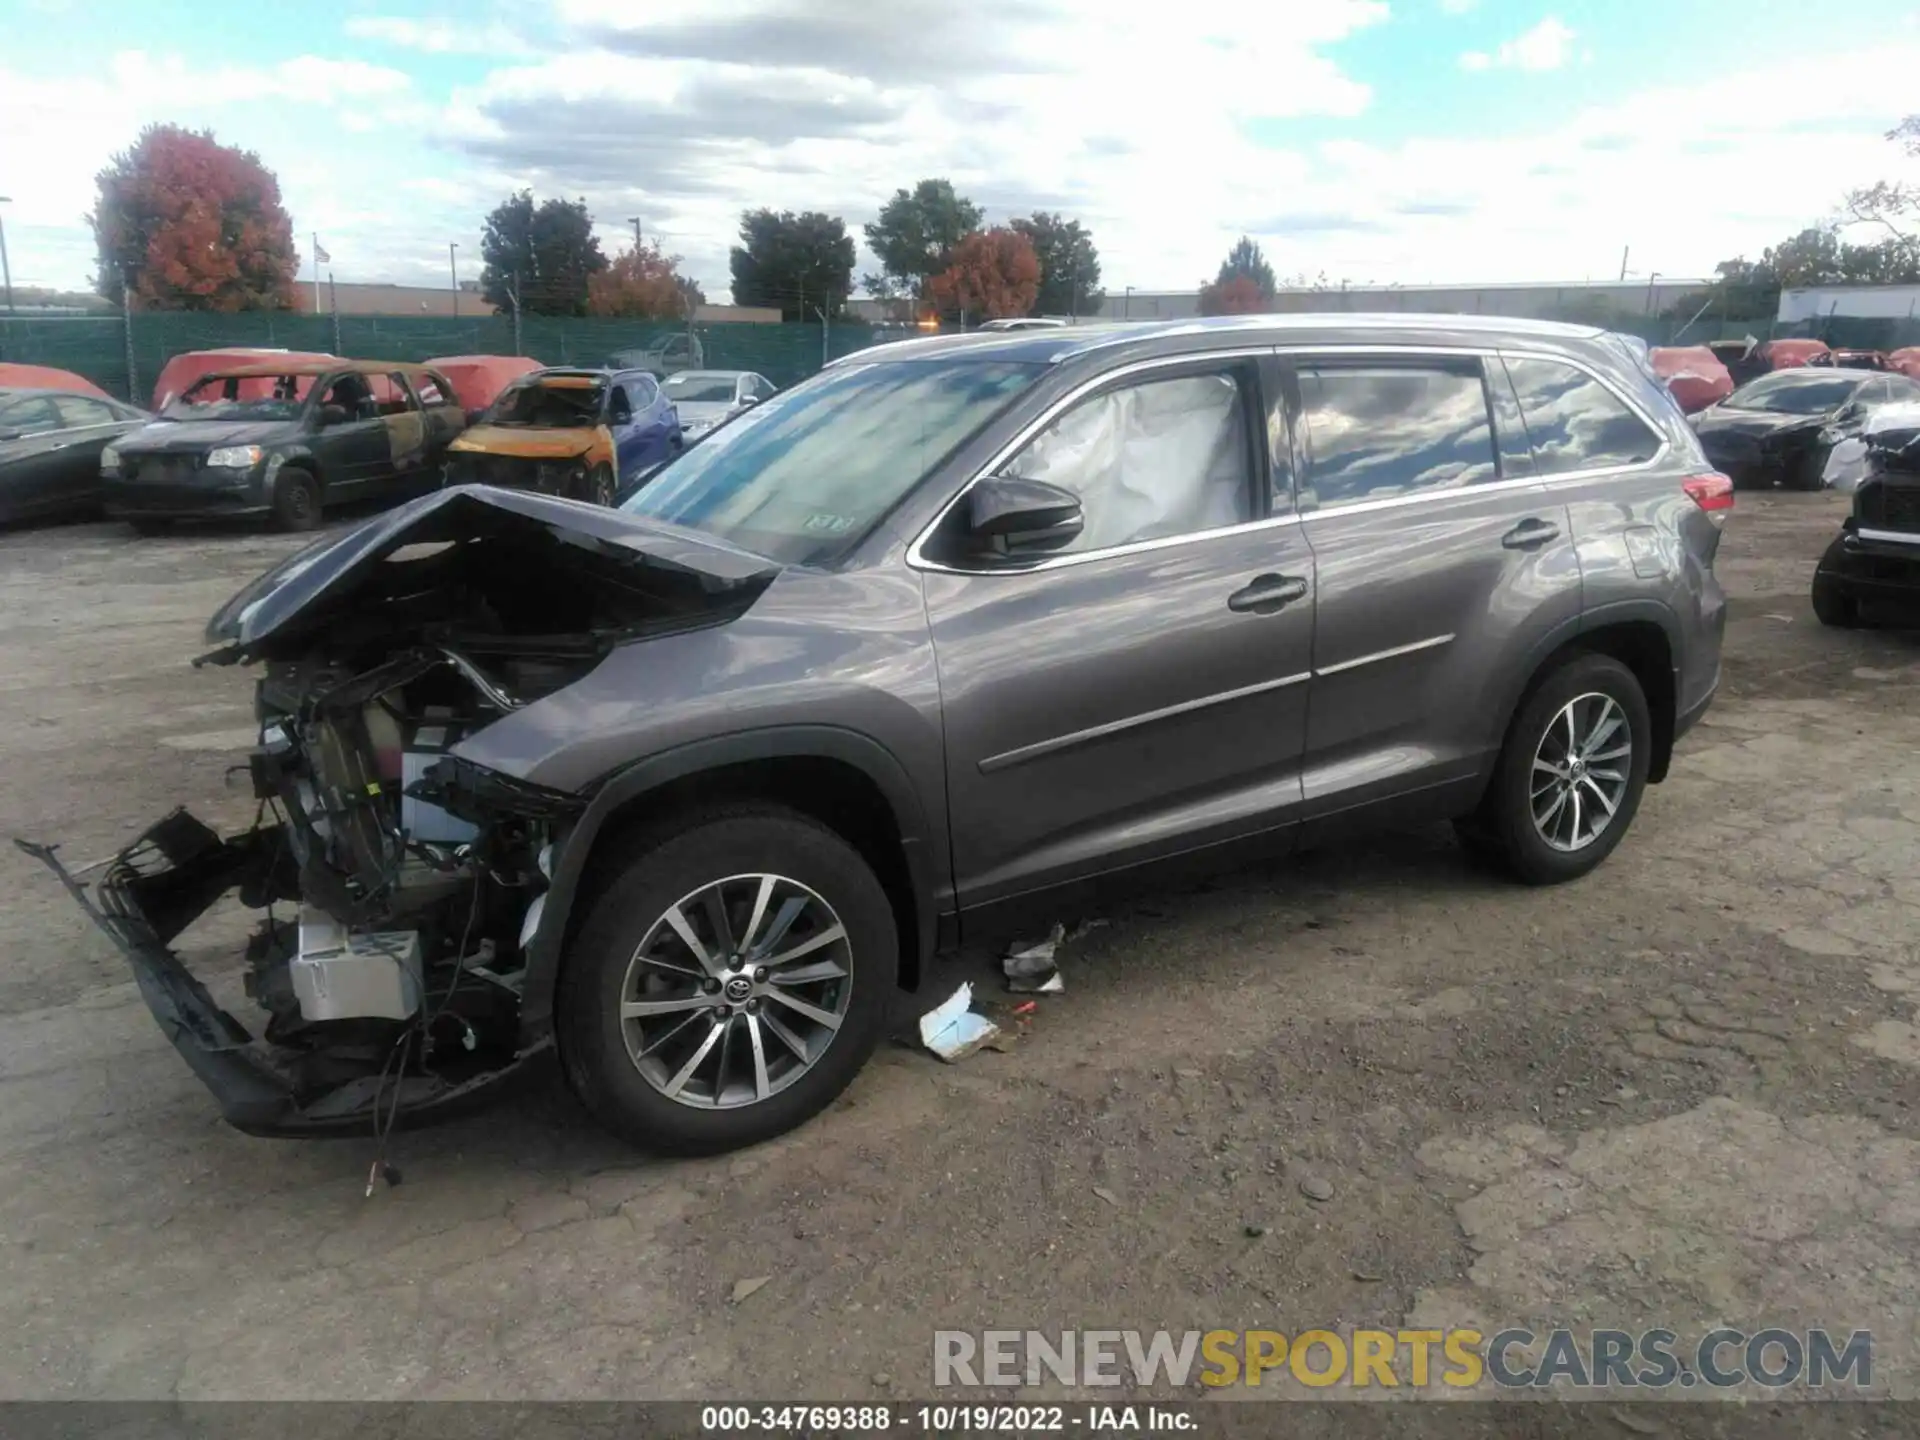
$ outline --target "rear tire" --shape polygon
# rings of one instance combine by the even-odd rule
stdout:
[[[680,1156],[718,1153],[765,1141],[808,1120],[845,1090],[884,1034],[899,973],[897,928],[885,892],[860,854],[837,833],[794,811],[757,803],[701,812],[638,837],[632,857],[599,892],[563,961],[556,1001],[556,1025],[563,1068],[574,1091],[602,1126],[641,1148]],[[674,917],[691,927],[708,960],[732,980],[712,980]],[[728,920],[728,944],[722,944],[708,897],[718,887]],[[776,988],[836,1022],[828,1027],[771,995]],[[839,970],[842,977],[799,981],[801,969]],[[786,922],[783,941],[774,929],[791,904],[802,907]],[[772,878],[782,885],[762,900],[759,886]],[[781,956],[803,946],[804,958],[784,963]],[[757,977],[788,976],[782,987]],[[778,1031],[805,1043],[795,1049]]]
[[[1492,861],[1514,878],[1533,885],[1561,883],[1584,876],[1600,864],[1620,842],[1637,811],[1650,764],[1653,729],[1644,693],[1632,671],[1611,656],[1584,653],[1573,655],[1545,676],[1523,701],[1509,729],[1487,794],[1477,812],[1456,823],[1464,847],[1474,856]]]
[[[271,505],[272,521],[275,529],[288,533],[310,531],[321,525],[323,507],[318,482],[307,470],[294,467],[284,467],[277,473]]]

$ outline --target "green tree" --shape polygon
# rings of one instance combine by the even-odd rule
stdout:
[[[219,144],[210,131],[195,132],[173,125],[150,125],[131,148],[119,154],[97,175],[98,201],[90,217],[98,254],[97,290],[110,301],[124,303],[122,276],[135,304],[146,309],[212,311],[291,308],[298,259],[276,178],[253,153]]]
[[[1099,256],[1090,235],[1079,222],[1042,210],[1029,217],[1011,220],[1011,228],[1029,239],[1041,266],[1041,284],[1034,308],[1040,315],[1097,315],[1104,300]]]
[[[504,311],[517,304],[524,313],[567,316],[587,315],[591,280],[609,265],[591,228],[593,223],[584,198],[570,203],[553,197],[536,206],[529,190],[511,196],[487,216],[482,241],[483,270],[480,288],[485,299]]]
[[[950,181],[938,178],[921,180],[911,192],[900,188],[880,211],[875,222],[862,227],[866,243],[882,265],[881,273],[862,277],[862,283],[871,295],[887,299],[902,292],[919,297],[931,277],[950,268],[954,251],[964,237],[980,228],[983,212],[973,202],[957,194]]]
[[[855,247],[843,220],[818,212],[794,213],[760,209],[743,212],[740,227],[741,244],[730,250],[730,266],[734,304],[778,308],[786,320],[803,321],[814,318],[816,307],[835,319],[841,314],[852,288]]]
[[[1269,302],[1276,294],[1277,284],[1274,271],[1266,259],[1259,244],[1244,234],[1232,248],[1222,263],[1214,281],[1214,286],[1223,287],[1233,280],[1242,277],[1252,280],[1261,298]]]

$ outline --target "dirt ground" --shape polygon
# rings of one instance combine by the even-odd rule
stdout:
[[[1920,636],[1820,629],[1805,598],[1813,565],[1844,509],[1834,496],[1741,496],[1718,567],[1732,598],[1721,696],[1603,870],[1571,888],[1516,889],[1468,869],[1445,829],[1396,836],[1137,900],[1066,951],[1067,995],[1046,1000],[1022,1044],[949,1067],[902,1043],[884,1051],[840,1104],[785,1140],[729,1159],[664,1164],[622,1150],[551,1089],[396,1147],[405,1183],[362,1199],[370,1144],[255,1141],[231,1132],[145,1012],[118,956],[38,866],[8,846],[0,864],[0,1287],[13,1343],[0,1348],[0,1398],[929,1397],[934,1329],[1531,1326],[1872,1328],[1877,1389],[1920,1398]],[[76,861],[102,856],[175,802],[236,824],[250,805],[228,772],[250,739],[247,675],[188,669],[207,613],[292,542],[237,533],[139,540],[103,524],[0,536],[0,831],[63,842]],[[211,916],[182,946],[202,974],[233,975],[239,914]],[[938,972],[927,1005],[968,974],[1002,1000],[983,961],[960,959]]]

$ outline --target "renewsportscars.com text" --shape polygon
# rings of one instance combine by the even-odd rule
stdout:
[[[933,1376],[935,1387],[1009,1387],[1055,1383],[1075,1387],[1133,1385],[1257,1386],[1289,1378],[1311,1388],[1579,1389],[1617,1390],[1728,1389],[1744,1385],[1868,1389],[1872,1384],[1872,1333],[1765,1328],[1751,1332],[1722,1327],[1685,1344],[1674,1330],[1502,1330],[1489,1337],[1474,1329],[1358,1329],[1343,1333],[1318,1327],[1289,1334],[1276,1330],[1142,1331],[938,1331],[934,1335]]]

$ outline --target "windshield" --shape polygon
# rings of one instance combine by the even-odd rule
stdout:
[[[486,423],[505,426],[533,428],[577,428],[597,424],[605,382],[594,380],[575,384],[532,383],[512,386],[497,398],[485,418]]]
[[[735,397],[735,379],[729,376],[715,377],[684,373],[670,378],[664,382],[663,389],[667,398],[676,402],[701,403],[731,403]]]
[[[315,376],[232,376],[208,375],[199,380],[160,412],[166,418],[180,420],[291,420],[299,417]]]
[[[665,467],[622,508],[631,513],[700,530],[785,563],[817,564],[854,542],[964,441],[1044,372],[1039,365],[973,361],[894,361],[837,366],[740,414]]]
[[[1759,379],[1737,391],[1722,403],[1725,408],[1808,415],[1824,413],[1846,402],[1861,383],[1859,377],[1783,372]]]

